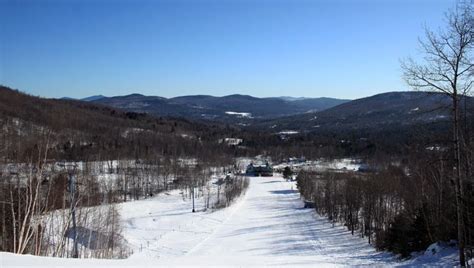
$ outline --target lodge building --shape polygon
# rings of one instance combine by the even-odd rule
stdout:
[[[246,173],[247,176],[253,176],[257,177],[260,176],[265,177],[269,177],[273,176],[273,169],[269,164],[267,161],[264,165],[258,165],[251,163],[247,166]]]

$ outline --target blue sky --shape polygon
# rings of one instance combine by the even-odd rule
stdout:
[[[401,79],[400,59],[418,54],[417,38],[424,35],[424,25],[435,29],[443,25],[443,13],[454,6],[454,1],[428,0],[285,0],[216,0],[212,1],[188,0],[147,1],[77,0],[24,0],[18,1],[0,0],[0,83],[36,95],[48,97],[83,97],[99,94],[110,96],[137,93],[167,97],[194,94],[226,95],[231,94],[247,94],[257,96],[290,96],[355,98],[367,96],[382,92],[409,89]]]

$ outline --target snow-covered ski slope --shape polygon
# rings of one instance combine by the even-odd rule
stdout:
[[[390,263],[393,259],[385,253],[376,252],[365,240],[352,236],[342,228],[334,227],[324,219],[319,217],[310,209],[304,209],[295,185],[290,182],[286,182],[280,177],[270,177],[252,178],[251,185],[245,197],[236,207],[232,215],[207,238],[189,251],[187,256],[211,259],[215,256],[220,256],[224,259],[231,260],[227,263],[247,265],[257,264],[286,265],[347,264],[355,265],[384,264]]]
[[[326,220],[316,215],[313,209],[304,209],[294,182],[286,182],[280,177],[260,177],[252,179],[247,193],[228,208],[213,212],[203,212],[191,213],[190,200],[182,198],[178,190],[147,200],[124,203],[120,206],[124,235],[134,252],[130,258],[123,260],[102,260],[86,259],[80,260],[25,256],[4,253],[0,253],[0,267],[18,266],[51,267],[57,266],[80,267],[117,266],[121,267],[220,266],[286,266],[290,267],[301,266],[311,267],[330,266],[353,266],[362,265],[391,266],[399,264],[390,254],[376,251],[363,239],[353,236],[341,226],[334,227]],[[203,208],[203,200],[197,200],[197,209]]]

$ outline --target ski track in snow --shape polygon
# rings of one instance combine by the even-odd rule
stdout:
[[[213,234],[191,251],[189,255],[199,257],[227,256],[236,259],[258,259],[258,257],[271,257],[279,260],[271,264],[280,265],[289,264],[289,265],[321,263],[347,265],[394,264],[395,260],[387,253],[377,252],[363,239],[353,236],[341,226],[334,227],[323,218],[319,216],[310,209],[304,209],[294,183],[286,182],[279,177],[271,178],[252,178],[251,184],[245,197],[225,222],[215,230]],[[305,262],[300,262],[299,257],[304,257]]]
[[[366,239],[351,235],[345,227],[337,225],[333,227],[325,218],[319,216],[311,209],[304,209],[294,182],[286,182],[280,177],[250,178],[250,185],[245,195],[236,200],[232,206],[212,212],[201,211],[204,203],[203,197],[196,201],[198,212],[192,214],[190,200],[183,200],[178,190],[149,199],[120,204],[123,233],[135,254],[124,260],[105,260],[89,259],[79,260],[26,256],[18,257],[14,254],[0,253],[0,267],[21,266],[28,266],[30,259],[36,267],[59,266],[77,267],[118,266],[162,267],[175,266],[296,266],[393,266],[402,265],[390,253],[378,252],[368,244]]]

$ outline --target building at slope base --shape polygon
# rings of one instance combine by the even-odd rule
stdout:
[[[273,176],[273,169],[267,161],[265,164],[261,165],[259,165],[252,163],[249,164],[246,169],[246,176],[260,176],[269,177]]]

